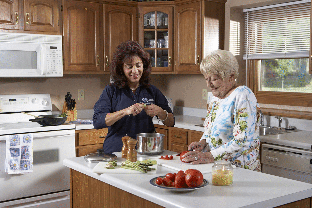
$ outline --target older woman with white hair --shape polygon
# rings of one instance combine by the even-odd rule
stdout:
[[[205,130],[203,135],[200,141],[191,143],[187,149],[192,150],[184,155],[183,162],[192,162],[190,164],[211,163],[217,160],[227,160],[236,165],[243,168],[260,171],[259,148],[259,109],[256,98],[252,91],[247,86],[238,86],[236,82],[238,75],[238,63],[235,57],[229,51],[221,50],[216,50],[209,55],[201,62],[200,69],[206,81],[207,85],[211,90],[213,95],[208,107],[207,114],[204,124]]]

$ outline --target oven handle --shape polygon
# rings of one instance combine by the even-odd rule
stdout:
[[[54,131],[38,132],[31,132],[29,133],[33,134],[34,139],[37,139],[47,137],[51,137],[68,136],[75,136],[75,129],[70,129],[72,130],[62,130]],[[0,142],[2,141],[6,141],[6,136],[0,136]],[[21,133],[24,134],[28,134],[26,133]]]
[[[262,144],[262,148],[271,148],[275,149],[282,150],[289,152],[293,152],[305,154],[310,155],[312,155],[312,153],[308,151],[298,149],[294,148],[282,147],[283,146],[274,145],[266,144]]]

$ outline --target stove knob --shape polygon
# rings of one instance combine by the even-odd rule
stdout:
[[[42,104],[43,106],[47,106],[48,105],[48,101],[46,100],[42,100]]]
[[[34,104],[38,103],[38,99],[36,98],[34,98],[30,101]]]

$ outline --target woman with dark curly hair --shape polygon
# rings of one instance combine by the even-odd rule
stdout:
[[[94,107],[93,126],[97,129],[108,127],[108,133],[104,142],[103,147],[104,153],[120,152],[123,145],[121,138],[126,135],[135,138],[137,133],[151,133],[155,131],[152,119],[155,115],[167,126],[174,126],[174,117],[166,98],[159,89],[149,83],[150,79],[151,65],[149,54],[135,41],[128,41],[120,44],[117,48],[110,66],[111,80],[111,84],[106,87]]]

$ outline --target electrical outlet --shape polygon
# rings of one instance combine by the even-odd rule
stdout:
[[[202,89],[202,98],[203,100],[207,100],[208,96],[207,98],[207,89]]]
[[[78,89],[78,100],[84,100],[84,89]]]

